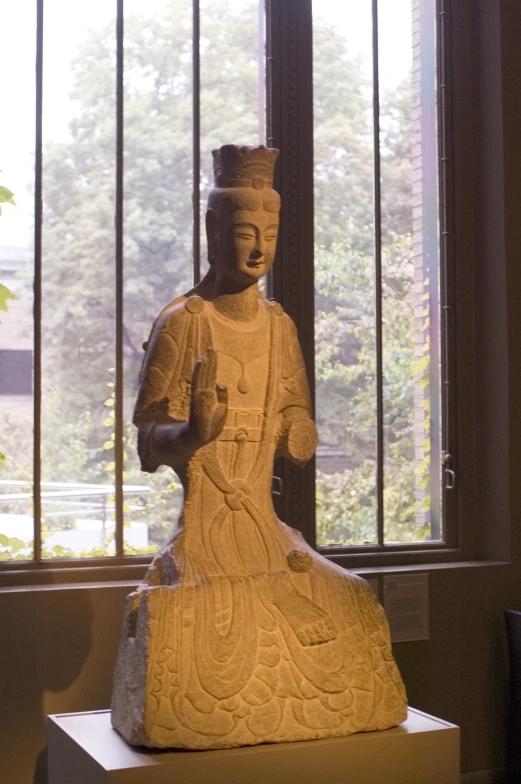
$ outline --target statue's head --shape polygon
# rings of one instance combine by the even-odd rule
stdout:
[[[274,261],[279,221],[280,197],[273,189],[273,173],[278,150],[260,147],[225,145],[218,150],[213,150],[215,187],[209,194],[206,221],[208,244],[208,258],[214,272],[242,283],[252,283],[268,272]]]

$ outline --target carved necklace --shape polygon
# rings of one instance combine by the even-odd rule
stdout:
[[[228,350],[224,351],[220,348],[220,353],[224,354],[237,363],[241,369],[240,377],[237,382],[237,389],[242,394],[247,394],[251,388],[251,382],[247,370],[248,364],[266,353],[265,346],[260,345],[253,333],[263,330],[264,326],[268,324],[268,315],[264,306],[260,304],[255,318],[248,322],[238,322],[223,315],[211,306],[211,320],[215,320],[218,324],[224,326],[227,332],[226,339],[226,346]]]

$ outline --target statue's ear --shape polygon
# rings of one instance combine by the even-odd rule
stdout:
[[[208,261],[211,266],[217,257],[218,247],[218,229],[217,216],[213,210],[209,209],[206,214],[206,228],[208,251]]]

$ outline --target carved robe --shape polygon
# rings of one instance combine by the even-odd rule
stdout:
[[[217,351],[217,381],[228,387],[228,414],[219,438],[198,450],[179,473],[185,488],[185,502],[176,533],[150,568],[147,588],[129,597],[113,698],[113,724],[130,742],[158,747],[213,748],[344,735],[363,730],[387,729],[406,717],[405,691],[391,652],[388,630],[382,610],[367,583],[325,560],[306,545],[301,535],[276,518],[271,498],[273,460],[277,452],[301,461],[313,454],[316,430],[311,419],[307,380],[295,326],[279,305],[260,297],[257,317],[244,325],[223,318],[210,303],[197,296],[176,300],[162,312],[153,328],[144,363],[134,421],[140,426],[140,452],[144,470],[154,471],[159,463],[150,445],[156,424],[188,420],[191,379],[194,365],[210,345]],[[134,692],[127,673],[147,667],[146,688]]]
[[[218,382],[228,387],[228,415],[223,429],[217,440],[198,450],[187,465],[188,481],[183,478],[187,490],[179,537],[174,546],[176,564],[184,579],[194,580],[216,575],[248,575],[255,571],[270,572],[286,568],[286,543],[271,503],[272,466],[277,447],[284,448],[290,423],[284,420],[290,410],[293,423],[298,419],[302,440],[314,440],[315,429],[310,414],[309,393],[304,365],[294,325],[279,305],[260,298],[257,316],[252,323],[237,323],[226,319],[199,296],[168,306],[156,323],[147,350],[134,420],[137,424],[152,422],[140,445],[144,470],[154,471],[157,467],[148,445],[155,423],[174,421],[188,421],[190,382],[195,363],[210,345],[218,352]]]

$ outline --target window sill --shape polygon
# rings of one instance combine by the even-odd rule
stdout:
[[[422,568],[436,564],[449,565],[453,563],[475,562],[467,557],[462,549],[436,545],[428,547],[406,545],[402,549],[398,546],[377,551],[371,550],[339,551],[319,549],[320,554],[338,565],[351,571],[355,571],[362,568],[374,569],[378,567],[388,568],[393,567],[418,566]],[[484,561],[475,561],[482,564]]]
[[[377,577],[388,574],[418,572],[453,569],[481,568],[488,567],[509,566],[513,565],[508,561],[486,560],[477,560],[475,561],[461,561],[413,564],[389,565],[350,568],[349,571],[365,578]]]
[[[40,566],[27,563],[27,568],[7,569],[0,571],[0,591],[40,588],[82,587],[100,585],[120,585],[127,584],[131,586],[138,584],[143,580],[149,563],[99,563],[72,567],[67,563],[46,563]]]
[[[92,566],[76,568],[55,568],[49,567],[41,569],[6,571],[0,574],[0,593],[41,590],[76,589],[118,587],[127,587],[130,591],[144,579],[147,564],[129,564],[127,565],[114,565]],[[351,567],[347,570],[366,579],[376,578],[386,574],[432,571],[440,570],[511,566],[509,561],[486,560],[464,561],[460,560],[430,563],[399,564]],[[347,568],[345,562],[339,565]]]

